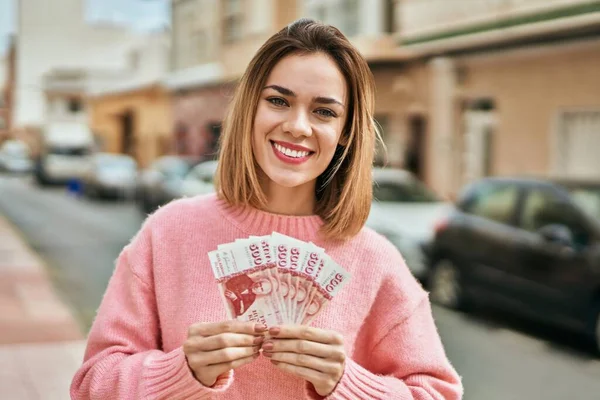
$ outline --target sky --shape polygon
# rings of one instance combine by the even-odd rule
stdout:
[[[170,0],[80,0],[85,1],[87,8],[87,12],[86,16],[89,22],[113,22],[119,24],[130,25],[133,29],[148,30],[168,26],[170,22]],[[8,35],[16,30],[16,4],[18,0],[0,0],[0,55],[5,53],[8,42]]]

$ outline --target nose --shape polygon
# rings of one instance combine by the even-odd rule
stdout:
[[[309,119],[305,112],[301,110],[297,110],[296,112],[290,114],[289,118],[288,118],[283,127],[284,131],[291,134],[295,137],[306,136],[311,136],[312,130]]]

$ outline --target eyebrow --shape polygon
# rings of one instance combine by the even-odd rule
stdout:
[[[296,97],[296,94],[291,90],[287,88],[277,85],[267,85],[263,89],[272,89],[277,91],[283,95],[292,97]],[[329,97],[318,96],[312,99],[317,103],[324,104],[337,104],[344,107],[343,103],[333,98]]]

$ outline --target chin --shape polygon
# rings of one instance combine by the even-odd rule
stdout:
[[[303,186],[315,180],[303,173],[286,171],[283,171],[268,171],[266,175],[273,183],[279,186],[287,188],[293,188]]]
[[[312,181],[306,177],[296,177],[288,175],[286,176],[274,176],[270,179],[276,184],[282,187],[289,188],[299,187],[304,185]]]

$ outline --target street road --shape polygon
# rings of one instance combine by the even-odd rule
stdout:
[[[463,378],[467,400],[589,400],[600,399],[600,363],[577,336],[529,322],[495,311],[480,309],[468,315],[434,307],[436,321],[450,359]],[[0,176],[0,212],[15,224],[30,244],[46,261],[57,290],[71,307],[84,328],[88,330],[114,267],[114,262],[120,251],[139,228],[144,218],[131,203],[78,199],[68,195],[65,189],[60,187],[39,189],[30,179]]]

